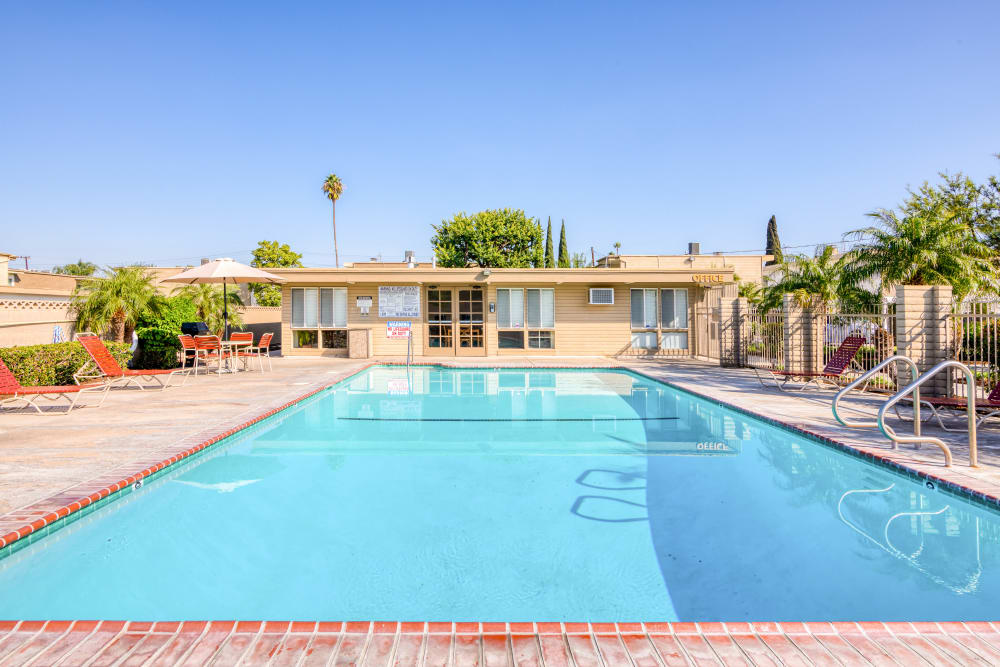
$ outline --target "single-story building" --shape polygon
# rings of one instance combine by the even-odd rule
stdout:
[[[717,331],[695,331],[695,309],[709,307],[708,296],[715,288],[734,283],[734,268],[718,257],[713,266],[662,268],[605,267],[562,269],[437,268],[423,263],[411,267],[359,263],[349,268],[268,269],[288,280],[282,287],[281,337],[283,355],[405,356],[410,335],[413,355],[438,356],[571,355],[694,355],[697,337],[717,337]]]

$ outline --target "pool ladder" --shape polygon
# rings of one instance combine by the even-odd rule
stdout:
[[[894,355],[881,362],[850,383],[837,393],[832,402],[832,409],[835,419],[845,427],[855,428],[876,427],[893,442],[893,449],[898,449],[899,443],[912,444],[930,443],[938,446],[944,454],[946,467],[951,467],[953,459],[950,447],[940,438],[921,434],[920,407],[920,387],[943,370],[956,367],[965,375],[968,396],[967,405],[969,456],[969,466],[978,467],[978,462],[975,393],[976,384],[973,372],[965,365],[957,361],[950,360],[939,363],[921,376],[913,360],[904,355]],[[915,379],[892,396],[880,408],[875,422],[849,420],[840,415],[838,408],[841,398],[850,391],[868,380],[883,368],[894,362],[906,363]],[[885,414],[904,398],[912,394],[913,405],[914,433],[911,437],[899,435],[885,422]]]

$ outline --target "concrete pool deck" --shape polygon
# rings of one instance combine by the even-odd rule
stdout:
[[[559,664],[563,665],[778,664],[995,664],[1000,662],[1000,627],[986,623],[782,623],[458,624],[211,622],[160,623],[0,621],[0,664],[203,664],[213,660],[215,664]],[[67,415],[5,410],[0,416],[0,539],[19,539],[58,518],[118,489],[137,475],[219,440],[240,427],[379,361],[317,358],[277,358],[272,372],[190,378],[186,385],[162,391],[114,390],[100,409],[84,408]],[[952,443],[956,465],[946,470],[940,451],[929,445],[891,450],[888,441],[874,429],[852,430],[837,427],[830,412],[831,391],[786,393],[762,388],[750,372],[693,360],[617,360],[602,358],[533,357],[494,359],[420,359],[416,362],[468,367],[626,367],[733,406],[839,442],[903,466],[995,497],[1000,496],[1000,425],[988,426],[980,432],[980,468],[969,469],[963,433],[945,433],[928,424],[925,430]],[[871,412],[878,401],[870,396],[851,399],[849,405]],[[22,536],[18,531],[27,525],[36,526]]]

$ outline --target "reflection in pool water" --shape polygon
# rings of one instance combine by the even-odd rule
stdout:
[[[995,513],[839,452],[632,374],[615,371],[532,371],[376,368],[365,372],[159,478],[135,492],[0,560],[0,618],[128,618],[138,620],[222,618],[452,620],[945,620],[995,617],[1000,527]]]

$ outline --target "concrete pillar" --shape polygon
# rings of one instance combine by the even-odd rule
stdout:
[[[796,303],[793,295],[785,294],[783,299],[784,329],[784,369],[792,371],[821,371],[824,365],[823,356],[825,313],[802,307]]]
[[[905,285],[896,287],[896,340],[897,354],[905,355],[913,359],[922,374],[938,363],[950,358],[949,316],[952,310],[953,295],[951,286],[915,286]],[[943,372],[920,388],[923,395],[944,397],[952,395],[951,372]],[[900,386],[912,381],[909,371],[900,366]]]
[[[745,298],[724,296],[721,300],[718,310],[720,357],[720,365],[724,367],[741,367],[745,365],[745,351],[743,347],[744,316],[748,311],[748,304]]]

